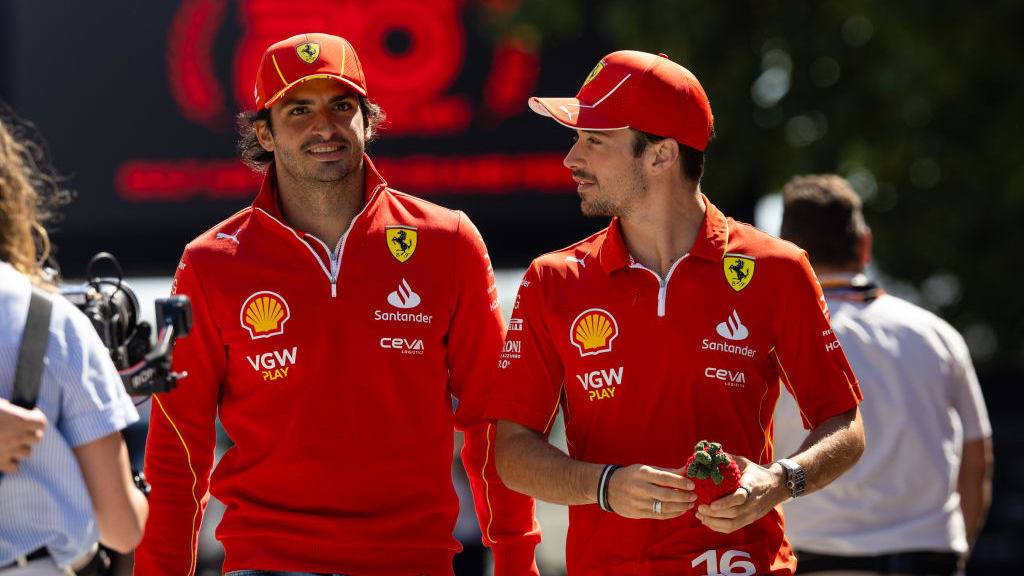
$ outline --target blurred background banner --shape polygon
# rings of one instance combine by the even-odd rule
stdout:
[[[964,334],[976,363],[994,426],[996,466],[994,507],[969,569],[971,573],[1017,573],[1024,556],[1024,426],[1017,415],[1016,389],[1024,377],[1024,306],[1020,252],[1024,247],[1024,85],[1016,66],[1024,52],[1024,2],[890,2],[785,0],[747,3],[668,0],[385,0],[363,1],[218,0],[69,2],[64,0],[0,1],[0,96],[47,137],[55,164],[79,193],[53,236],[66,277],[80,277],[91,254],[104,249],[117,255],[128,275],[170,276],[186,241],[251,202],[261,179],[236,160],[234,116],[252,105],[255,68],[264,46],[299,32],[320,31],[347,36],[361,54],[371,95],[389,116],[370,154],[393,187],[469,213],[486,238],[495,266],[520,271],[537,254],[563,247],[607,225],[580,216],[573,183],[560,161],[571,144],[572,132],[527,110],[528,95],[571,96],[604,53],[625,48],[665,53],[697,74],[710,97],[718,136],[710,143],[703,190],[725,213],[771,230],[778,217],[772,197],[793,174],[836,172],[849,179],[863,199],[875,241],[875,269],[886,289],[940,314]]]

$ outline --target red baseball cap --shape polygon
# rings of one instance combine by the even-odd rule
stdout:
[[[681,144],[703,151],[712,133],[713,117],[707,95],[697,79],[689,70],[671,60],[664,54],[655,55],[643,52],[626,50],[614,52],[604,57],[590,73],[575,98],[530,98],[529,105],[536,113],[554,118],[558,122],[571,128],[585,130],[612,130],[630,128],[664,137],[673,138]]]
[[[330,78],[346,84],[363,96],[367,95],[365,76],[355,50],[349,41],[341,37],[322,33],[309,33],[294,36],[271,45],[264,53],[258,68],[255,87],[255,101],[257,106],[268,109],[295,86],[305,81],[317,78]]]

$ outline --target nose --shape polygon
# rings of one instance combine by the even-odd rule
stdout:
[[[582,161],[578,149],[581,139],[577,139],[563,160],[563,165],[572,171],[582,167]]]
[[[330,115],[329,109],[324,109],[314,113],[312,129],[313,134],[326,140],[331,140],[337,133],[337,128]]]

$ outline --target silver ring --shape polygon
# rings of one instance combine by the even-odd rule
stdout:
[[[742,485],[738,487],[745,491],[747,496],[747,499],[749,499],[751,494],[751,490],[746,486]]]
[[[659,499],[654,499],[653,504],[653,510],[655,514],[659,514],[659,516],[662,512],[662,501],[658,500]]]

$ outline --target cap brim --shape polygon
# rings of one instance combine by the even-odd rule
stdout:
[[[351,88],[360,95],[367,96],[366,90],[350,80],[344,77],[338,75],[326,74],[321,73],[319,74],[313,74],[299,79],[289,84],[273,95],[262,107],[268,109],[291,90],[298,85],[306,81],[322,78],[331,79],[335,80]]]
[[[530,108],[538,114],[550,117],[561,124],[570,128],[582,130],[594,130],[598,131],[623,129],[629,126],[610,118],[592,106],[584,104],[575,98],[548,98],[530,97],[529,102]]]

